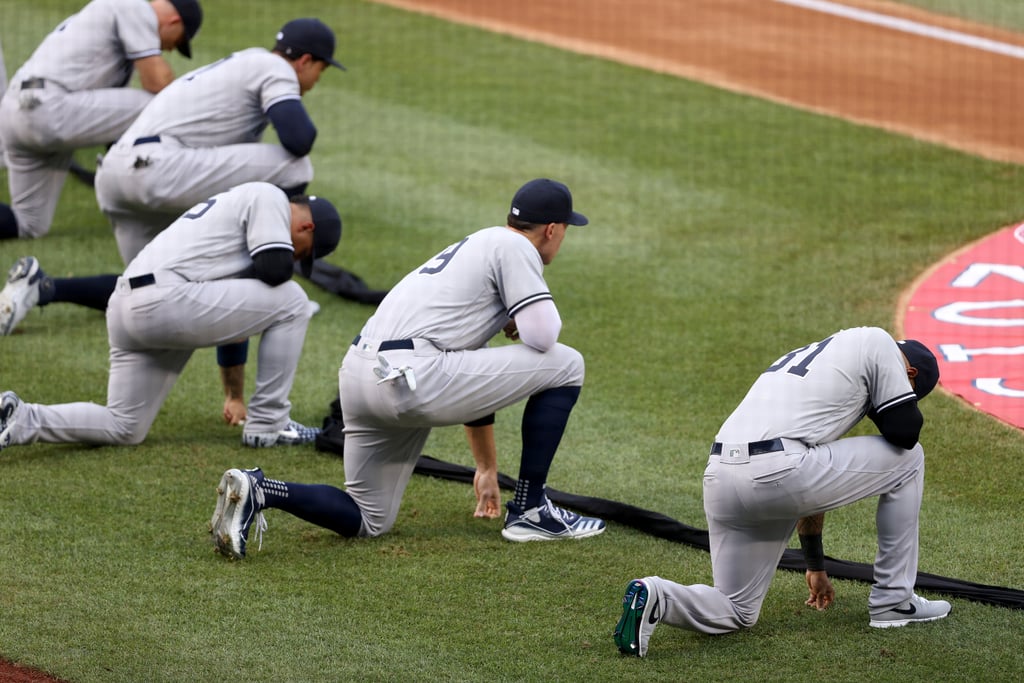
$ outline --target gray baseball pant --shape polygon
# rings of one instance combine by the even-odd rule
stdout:
[[[186,147],[172,137],[160,135],[160,140],[139,144],[126,140],[112,147],[104,157],[96,175],[96,195],[100,207],[111,222],[120,253],[126,264],[161,231],[185,211],[213,195],[247,182],[264,181],[283,188],[299,187],[313,180],[313,166],[308,156],[296,157],[279,145],[259,143],[241,144],[202,148]]]
[[[879,496],[876,516],[878,547],[874,565],[874,581],[868,601],[869,612],[876,615],[900,604],[912,595],[917,573],[918,551],[918,522],[924,482],[924,453],[920,443],[910,450],[899,449],[879,436],[849,437],[808,449],[798,442],[784,439],[785,451],[752,456],[743,464],[729,464],[712,455],[704,475],[704,504],[708,523],[714,585],[682,585],[656,576],[644,580],[656,584],[662,600],[662,623],[710,634],[726,633],[755,625],[775,571],[799,518],[823,513],[869,497]]]
[[[116,88],[70,92],[51,82],[40,88],[22,90],[19,82],[13,82],[0,103],[0,134],[6,154],[12,208],[17,219],[21,237],[41,237],[49,231],[74,150],[86,147],[104,145],[118,139],[152,97],[150,93],[134,88]]]
[[[392,367],[411,367],[417,387],[413,391],[404,377],[380,383],[373,369],[378,366],[377,354],[378,340],[361,339],[359,346],[350,347],[339,370],[339,385],[345,424],[345,488],[363,513],[361,536],[378,536],[390,530],[397,518],[402,496],[432,427],[457,425],[476,420],[545,390],[561,386],[581,386],[584,378],[584,362],[581,353],[560,343],[544,354],[522,344],[458,351],[441,351],[425,340],[414,340],[415,349],[382,352]]]
[[[256,431],[275,431],[286,427],[291,405],[288,400],[309,320],[308,299],[301,287],[292,280],[274,288],[251,278],[192,283],[157,273],[157,284],[132,291],[124,278],[120,278],[107,310],[108,332],[111,348],[107,406],[78,402],[51,406],[25,403],[18,412],[11,443],[20,444],[37,442],[133,445],[142,442],[163,403],[195,348],[215,346],[262,333],[259,346],[256,385],[248,406],[247,428]]]

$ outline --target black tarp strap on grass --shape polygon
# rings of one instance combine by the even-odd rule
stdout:
[[[708,531],[685,525],[665,515],[615,501],[568,493],[548,488],[547,495],[553,502],[593,516],[627,526],[657,537],[709,551]],[[915,587],[983,603],[1024,610],[1024,591],[1001,587],[986,585],[919,572]],[[475,469],[446,462],[421,454],[415,469],[415,473],[472,484]],[[831,578],[850,579],[873,583],[873,565],[826,558],[825,566]],[[777,566],[781,569],[804,572],[806,567],[801,550],[788,548]],[[515,480],[507,475],[498,474],[499,486],[507,490],[514,490]]]

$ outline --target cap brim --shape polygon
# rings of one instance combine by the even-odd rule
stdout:
[[[571,225],[579,226],[583,226],[588,224],[589,222],[588,218],[584,215],[574,211],[571,213],[570,220],[566,222]]]
[[[186,58],[191,59],[192,56],[189,38],[185,37],[177,46],[177,50]]]
[[[307,278],[311,277],[314,265],[315,255],[312,253],[300,261],[300,269],[303,276]]]
[[[346,67],[340,63],[333,59],[328,59],[327,62],[331,65],[343,71],[347,71]]]

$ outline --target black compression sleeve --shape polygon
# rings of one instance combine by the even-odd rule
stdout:
[[[911,400],[893,407],[879,414],[869,412],[869,416],[874,421],[882,436],[890,443],[904,449],[911,449],[918,441],[924,420],[915,400]]]
[[[286,249],[269,249],[258,253],[253,258],[252,276],[271,286],[277,286],[290,279],[293,271],[293,252]]]

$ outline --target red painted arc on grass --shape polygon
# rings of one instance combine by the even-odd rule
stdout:
[[[1024,429],[1024,227],[1023,223],[1005,228],[955,253],[932,268],[911,294],[904,313],[903,328],[905,337],[920,340],[935,353],[940,368],[940,386],[979,409],[1011,425]]]

